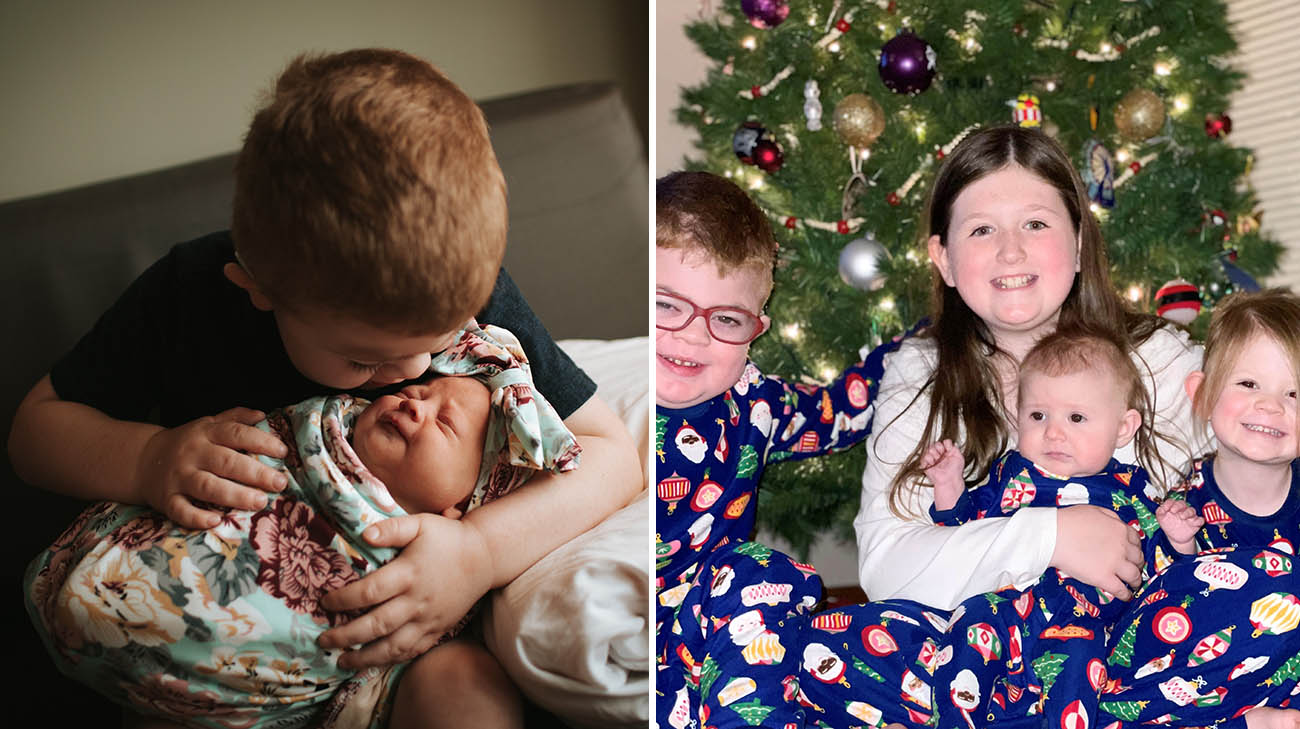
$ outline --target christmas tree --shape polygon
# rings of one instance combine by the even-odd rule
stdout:
[[[712,61],[705,83],[684,90],[677,117],[699,133],[698,153],[686,166],[726,175],[746,189],[769,214],[781,246],[776,287],[768,306],[775,330],[755,342],[751,354],[765,372],[804,381],[825,382],[873,346],[908,329],[929,311],[930,267],[922,239],[925,195],[943,156],[972,128],[1014,122],[1038,126],[1072,152],[1096,202],[1093,209],[1108,243],[1114,283],[1138,308],[1190,321],[1194,331],[1204,330],[1205,312],[1222,296],[1274,271],[1281,247],[1260,234],[1255,198],[1246,182],[1252,156],[1231,144],[1231,120],[1222,113],[1241,78],[1228,64],[1235,47],[1221,0],[978,0],[967,2],[884,0],[729,0],[715,3],[685,32]],[[857,448],[840,455],[775,465],[766,475],[759,511],[760,524],[802,549],[829,526],[849,539],[866,450]]]

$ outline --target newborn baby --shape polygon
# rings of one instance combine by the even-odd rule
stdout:
[[[512,335],[501,329],[471,325],[452,348],[434,357],[430,368],[442,376],[369,403],[346,395],[313,398],[272,412],[257,426],[275,434],[290,447],[284,459],[261,459],[289,475],[289,485],[258,512],[225,510],[221,524],[206,530],[183,529],[147,507],[105,501],[88,508],[28,570],[25,585],[28,611],[60,670],[135,712],[190,726],[328,726],[381,724],[402,666],[353,672],[337,666],[337,653],[316,646],[319,634],[356,616],[322,609],[319,598],[369,573],[394,556],[394,549],[371,547],[360,535],[372,523],[405,513],[427,512],[455,518],[509,491],[536,470],[567,471],[577,465],[578,443],[532,384],[525,357]]]
[[[428,512],[458,519],[463,513],[480,471],[491,406],[490,394],[485,385],[472,377],[441,377],[420,385],[408,386],[397,394],[381,397],[364,410],[356,421],[352,441],[353,450],[371,473],[387,485],[390,495],[407,513]]]

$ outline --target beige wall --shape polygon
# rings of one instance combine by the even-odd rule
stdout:
[[[490,0],[486,1],[388,0],[366,3],[337,0],[226,0],[222,2],[163,0],[2,0],[0,14],[0,201],[173,165],[236,149],[259,93],[284,63],[298,52],[368,46],[396,47],[430,59],[477,99],[576,81],[610,79],[620,82],[634,116],[645,126],[648,106],[648,13],[645,5],[617,0]]]
[[[659,0],[655,5],[656,36],[655,41],[655,172],[656,178],[681,167],[683,159],[693,154],[698,135],[694,130],[676,122],[676,109],[680,102],[680,87],[697,85],[704,82],[710,60],[684,35],[683,28],[685,24],[699,17],[701,3],[690,0]]]

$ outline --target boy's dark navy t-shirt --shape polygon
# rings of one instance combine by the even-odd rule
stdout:
[[[295,368],[284,349],[273,315],[253,307],[246,292],[229,281],[222,271],[224,264],[235,261],[233,241],[227,230],[177,245],[138,278],[85,336],[51,369],[51,382],[60,399],[87,404],[115,418],[136,421],[155,420],[168,428],[239,406],[269,411],[313,396],[338,392],[307,379]],[[536,385],[562,418],[566,418],[593,395],[596,387],[587,375],[556,345],[503,268],[488,303],[476,319],[509,329],[519,338],[528,357]],[[377,390],[350,390],[352,394],[371,399],[397,390],[409,383],[400,383]]]

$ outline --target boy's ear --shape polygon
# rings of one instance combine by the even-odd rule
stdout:
[[[236,262],[226,263],[223,269],[224,275],[234,284],[247,292],[254,307],[263,311],[272,311],[274,307],[268,297],[262,292],[260,288],[243,267]]]
[[[1121,426],[1117,435],[1115,446],[1117,448],[1124,446],[1133,438],[1142,421],[1141,414],[1135,409],[1128,409],[1122,417]]]
[[[955,285],[952,277],[946,248],[942,243],[940,236],[936,235],[932,235],[928,240],[928,251],[930,259],[938,270],[946,285],[951,286]]]
[[[771,323],[771,318],[765,314],[761,314],[759,317],[762,327],[760,334],[760,336],[765,333],[770,329]]]

